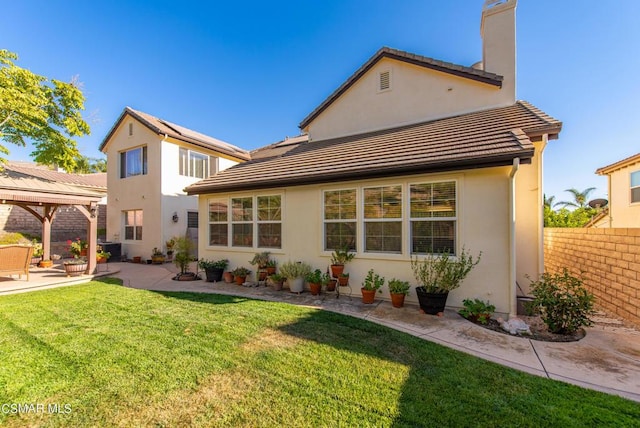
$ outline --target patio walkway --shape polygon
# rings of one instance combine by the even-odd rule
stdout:
[[[342,287],[339,299],[334,292],[313,296],[306,292],[299,295],[290,293],[286,290],[274,291],[267,287],[245,287],[221,282],[211,283],[203,281],[172,281],[177,269],[172,265],[146,265],[126,263],[109,263],[108,271],[99,274],[121,278],[125,287],[161,291],[181,291],[222,294],[289,303],[332,311],[371,321],[493,362],[529,373],[625,397],[640,402],[640,331],[624,327],[621,323],[605,318],[598,319],[594,326],[587,328],[587,336],[578,342],[562,343],[543,342],[511,336],[488,330],[467,321],[451,310],[447,310],[443,317],[422,314],[416,305],[406,305],[401,309],[393,308],[389,302],[378,299],[374,305],[362,305],[359,288]],[[27,283],[23,280],[0,281],[0,295],[12,292],[21,292],[85,282],[93,277],[66,278],[62,270],[44,271],[36,268],[31,271],[31,288],[20,287],[18,283]],[[11,292],[9,282],[17,289]]]

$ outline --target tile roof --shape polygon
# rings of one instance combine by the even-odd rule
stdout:
[[[207,149],[214,150],[227,155],[244,160],[249,160],[250,156],[249,152],[233,145],[217,139],[156,117],[149,114],[126,107],[99,147],[102,152],[113,134],[127,114],[131,115],[152,131],[159,135],[167,135],[175,139]]]
[[[523,161],[529,161],[535,150],[530,139],[546,134],[555,139],[563,124],[523,100],[511,106],[491,109],[385,130],[327,140],[302,143],[280,156],[262,161],[252,161],[236,165],[209,178],[193,184],[185,190],[190,194],[199,194],[340,181],[362,178],[382,177],[494,166],[511,164],[514,158],[518,157]]]
[[[251,151],[251,157],[252,161],[263,160],[270,159],[284,154],[296,148],[301,144],[308,142],[308,134],[302,134],[295,137],[287,137],[283,140]]]
[[[35,164],[26,162],[17,162],[13,161],[4,165],[5,169],[21,174],[34,177],[53,182],[75,185],[90,188],[95,188],[96,191],[106,191],[107,187],[107,173],[77,174],[54,171],[46,167]]]
[[[299,125],[300,129],[304,129],[319,115],[347,90],[361,77],[378,62],[384,58],[389,58],[409,63],[434,70],[474,80],[495,86],[502,87],[503,76],[502,76],[471,67],[459,65],[387,47],[382,47],[364,64],[337,89],[304,119]]]
[[[601,175],[606,175],[611,173],[617,170],[640,162],[640,153],[634,155],[614,163],[596,170],[596,174]]]

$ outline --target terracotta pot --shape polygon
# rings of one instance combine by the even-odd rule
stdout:
[[[107,262],[107,258],[105,257],[96,257],[96,262],[99,264],[103,264]]]
[[[276,273],[276,268],[275,266],[271,266],[266,268],[267,270],[267,274],[268,276],[272,275]]]
[[[330,280],[326,287],[327,291],[335,291],[337,283],[337,280],[335,279],[331,279],[333,280]]]
[[[81,250],[79,255],[81,256],[79,257],[86,257],[88,253],[88,252],[87,248],[85,248]]]
[[[235,276],[235,281],[237,285],[243,285],[246,280],[246,276]]]
[[[263,281],[267,279],[266,278],[268,273],[265,269],[265,271],[259,271],[259,281]]]
[[[223,275],[223,279],[225,283],[230,283],[234,282],[234,277],[232,273],[230,272],[224,272]]]
[[[392,306],[396,308],[400,308],[403,307],[405,298],[405,294],[403,293],[397,294],[399,293],[390,293],[391,298]]]
[[[320,283],[309,283],[309,285],[310,291],[312,295],[319,295],[321,292],[321,287],[322,287]]]
[[[51,260],[41,260],[38,265],[39,267],[43,268],[47,268],[52,267],[53,263],[53,261]]]
[[[362,296],[362,302],[365,304],[370,304],[374,303],[375,299],[376,290],[367,290],[363,288],[361,288]]]
[[[344,265],[331,265],[330,268],[331,268],[332,276],[335,278],[339,278],[340,276],[340,274],[342,274],[344,270]]]
[[[279,282],[272,281],[272,286],[275,291],[279,291],[282,290],[284,281],[277,281]]]
[[[338,282],[340,286],[346,286],[348,285],[349,277],[344,277],[340,276],[342,277],[338,277]]]
[[[132,262],[135,263],[141,263],[141,256],[135,256],[132,258]]]

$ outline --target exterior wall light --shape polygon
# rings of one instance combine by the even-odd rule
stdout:
[[[173,216],[172,217],[172,221],[175,223],[177,223],[179,219],[178,214],[177,216],[177,212],[174,212]]]

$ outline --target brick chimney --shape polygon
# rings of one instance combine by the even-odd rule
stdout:
[[[516,97],[516,47],[515,14],[517,0],[486,0],[483,8],[481,22],[481,35],[483,42],[482,64],[485,71],[500,75],[504,77],[502,89],[505,95],[505,99],[514,104]]]

